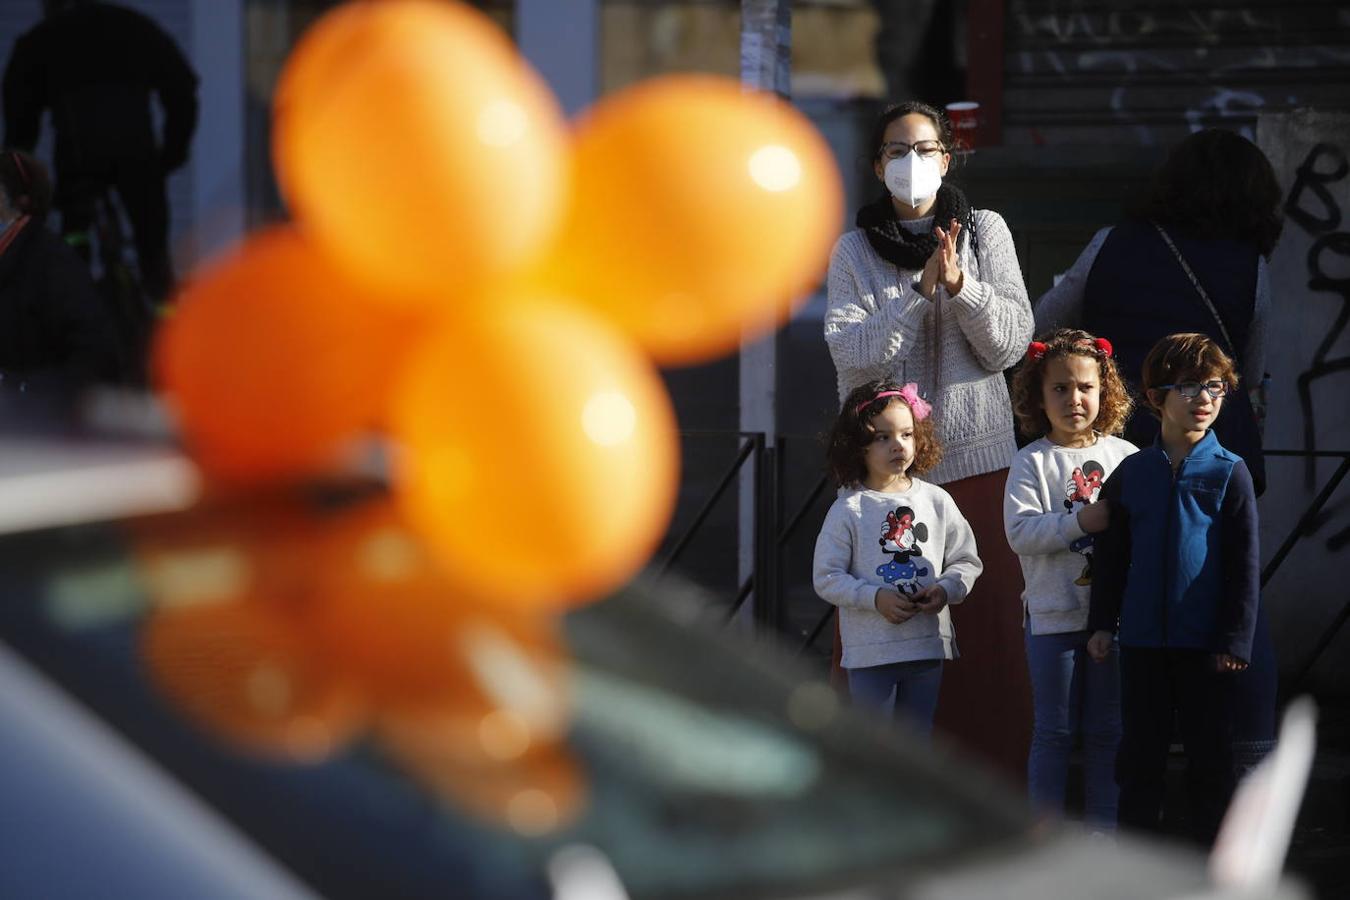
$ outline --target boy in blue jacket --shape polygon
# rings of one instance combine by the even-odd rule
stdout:
[[[1242,458],[1223,448],[1210,430],[1237,378],[1232,360],[1205,334],[1173,334],[1156,343],[1144,361],[1142,384],[1149,409],[1161,419],[1161,433],[1153,445],[1123,460],[1101,490],[1101,500],[1109,504],[1110,525],[1097,536],[1090,604],[1088,653],[1104,661],[1117,631],[1120,648],[1122,736],[1117,762],[1118,820],[1121,827],[1158,831],[1163,806],[1166,766],[1175,713],[1187,757],[1186,782],[1193,833],[1201,843],[1211,844],[1235,787],[1232,748],[1234,674],[1248,667],[1259,601],[1259,552],[1256,504],[1252,479]]]

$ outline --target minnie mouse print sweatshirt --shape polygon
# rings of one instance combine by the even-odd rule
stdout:
[[[829,510],[817,540],[814,554],[813,583],[818,596],[839,608],[844,668],[859,668],[913,660],[954,658],[958,655],[950,615],[945,607],[937,614],[921,613],[898,625],[885,620],[875,607],[877,589],[889,587],[906,596],[936,582],[946,590],[949,605],[963,602],[983,568],[971,528],[946,490],[914,477],[908,490],[897,494],[860,489],[843,490]]]

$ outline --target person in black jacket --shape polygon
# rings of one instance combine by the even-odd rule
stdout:
[[[1125,223],[1099,231],[1061,281],[1035,303],[1036,328],[1079,327],[1111,340],[1125,378],[1137,383],[1143,359],[1154,342],[1172,333],[1195,332],[1207,334],[1235,359],[1241,380],[1214,429],[1224,445],[1245,459],[1260,497],[1266,484],[1262,440],[1253,401],[1260,403],[1269,322],[1273,313],[1268,261],[1283,227],[1282,192],[1270,162],[1256,145],[1234,132],[1208,128],[1181,140],[1154,175],[1150,192]],[[1155,419],[1136,411],[1123,436],[1142,448],[1159,434]]]
[[[197,118],[197,76],[170,36],[146,16],[118,6],[84,0],[46,0],[44,20],[17,39],[3,78],[5,145],[31,151],[39,139],[43,112],[50,109],[55,136],[56,205],[61,213],[61,230],[66,236],[89,232],[96,204],[114,189],[131,222],[143,286],[154,303],[166,299],[173,282],[168,243],[169,212],[165,182],[168,174],[186,163]],[[155,134],[150,95],[155,94],[163,111],[163,134]]]
[[[97,292],[84,262],[57,236],[43,226],[53,192],[44,168],[35,158],[18,150],[0,150],[0,392],[66,396],[94,382],[115,380],[120,366],[114,327],[102,296]]]

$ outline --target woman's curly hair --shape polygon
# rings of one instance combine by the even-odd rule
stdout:
[[[855,487],[864,484],[868,473],[863,455],[875,432],[870,420],[893,403],[908,405],[901,395],[876,399],[879,393],[901,390],[901,385],[891,380],[875,380],[855,388],[845,400],[828,438],[827,467],[838,486]],[[915,457],[907,474],[920,475],[931,470],[941,461],[942,451],[931,416],[922,420],[915,419]]]
[[[1130,392],[1120,375],[1115,359],[1098,350],[1096,336],[1079,329],[1060,328],[1039,337],[1036,343],[1044,345],[1044,353],[1034,359],[1029,353],[1018,367],[1012,379],[1011,391],[1013,408],[1020,429],[1028,438],[1038,438],[1050,432],[1051,424],[1045,412],[1042,397],[1044,373],[1049,362],[1057,357],[1078,356],[1093,359],[1098,363],[1100,386],[1098,413],[1092,427],[1102,434],[1121,434],[1133,408]]]

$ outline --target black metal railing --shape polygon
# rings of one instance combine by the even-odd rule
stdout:
[[[753,617],[757,625],[772,630],[780,629],[785,618],[781,580],[782,551],[807,519],[812,507],[826,489],[827,479],[821,474],[805,496],[787,516],[783,485],[783,463],[788,445],[802,443],[817,449],[818,439],[807,435],[775,434],[772,444],[764,432],[682,431],[683,438],[738,438],[736,453],[681,534],[676,538],[657,567],[657,577],[664,575],[679,561],[721,500],[736,482],[747,462],[753,466],[753,563],[749,574],[739,585],[735,597],[726,614],[728,620],[736,616],[748,598],[754,596]]]
[[[1265,587],[1298,543],[1314,532],[1318,517],[1336,490],[1350,472],[1350,451],[1266,450],[1266,457],[1296,457],[1310,460],[1320,458],[1338,458],[1342,461],[1331,477],[1313,499],[1263,569],[1261,575],[1261,587]],[[1291,696],[1297,694],[1314,666],[1350,618],[1350,600],[1347,600],[1331,623],[1323,630],[1312,650],[1294,672],[1285,693]]]
[[[753,564],[749,575],[741,582],[726,617],[733,618],[752,595],[756,625],[777,632],[786,620],[782,579],[782,551],[807,519],[810,511],[828,487],[828,480],[822,473],[805,496],[786,517],[782,479],[784,454],[789,443],[805,442],[818,450],[818,441],[810,436],[778,434],[771,444],[763,432],[682,431],[682,438],[738,438],[737,451],[685,530],[676,538],[658,567],[658,577],[669,571],[686,551],[715,508],[736,480],[747,462],[753,465]],[[1262,570],[1261,586],[1268,584],[1298,544],[1312,534],[1323,509],[1350,472],[1350,451],[1273,450],[1264,451],[1267,458],[1340,459],[1339,466],[1310,502]],[[1345,602],[1290,680],[1290,694],[1299,689],[1309,673],[1350,619],[1350,600]],[[804,653],[812,647],[830,622],[835,609],[828,606],[809,631],[797,652]]]

